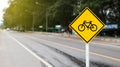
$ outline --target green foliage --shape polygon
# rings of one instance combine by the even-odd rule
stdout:
[[[58,0],[56,3],[49,8],[49,15],[50,19],[49,17],[50,22],[52,22],[52,24],[48,24],[52,26],[53,25],[61,25],[65,27],[66,25],[67,27],[69,23],[70,23],[73,16],[72,17],[73,13],[73,5],[78,1],[74,0],[75,1],[71,0]]]
[[[46,19],[45,18],[46,8],[56,1],[57,0],[50,0],[52,1],[48,0],[13,0],[15,1],[11,0],[9,1],[10,5],[5,11],[4,18],[4,24],[8,27],[23,27],[27,30],[31,30],[31,29],[33,22],[35,26],[37,26],[43,23],[42,21]]]
[[[82,10],[86,7],[88,7],[93,10],[93,11],[96,15],[101,18],[103,22],[109,21],[110,22],[115,22],[120,23],[120,7],[119,0],[9,0],[10,6],[5,10],[4,17],[4,24],[5,26],[10,28],[17,27],[21,27],[27,30],[32,30],[33,23],[37,29],[41,24],[45,29],[46,21],[46,16],[48,20],[48,26],[50,27],[54,27],[56,25],[62,25],[64,27],[68,26],[68,25]],[[108,12],[109,10],[109,14]]]
[[[85,7],[88,7],[93,10],[94,13],[101,19],[102,19],[102,21],[106,23],[106,21],[110,21],[108,22],[114,23],[112,22],[120,23],[119,19],[120,17],[120,2],[119,4],[120,1],[118,0],[81,0],[77,1],[81,4],[75,6],[74,9],[75,14],[78,15],[80,11],[81,12]]]

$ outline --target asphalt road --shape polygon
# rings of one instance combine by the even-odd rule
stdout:
[[[85,67],[85,43],[80,39],[65,37],[61,36],[57,36],[46,33],[34,32],[18,32],[2,30],[0,32],[0,67],[53,67]],[[120,67],[120,43],[102,41],[100,40],[93,40],[90,44],[90,67]]]

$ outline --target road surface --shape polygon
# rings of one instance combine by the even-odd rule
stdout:
[[[2,30],[0,32],[0,67],[51,67],[85,67],[85,43],[80,39],[65,37],[61,36],[57,36],[45,33],[35,32],[19,32]],[[90,67],[120,67],[120,43],[118,42],[109,42],[98,40],[93,40],[90,44]]]

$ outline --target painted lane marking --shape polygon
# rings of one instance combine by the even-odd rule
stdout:
[[[31,37],[29,37],[34,39],[41,40],[43,42],[48,43],[46,42],[50,43],[54,43],[52,44],[56,45],[67,48],[75,50],[80,52],[84,52],[85,54],[85,50],[76,48],[74,47],[68,46],[58,43],[46,40],[35,38]],[[109,59],[120,62],[120,59],[119,58],[115,58],[113,57],[100,54],[94,52],[90,52],[90,54],[94,55],[105,58]]]
[[[109,45],[111,44],[107,45],[102,43],[102,44],[94,42],[89,43],[91,44],[95,44],[99,45],[112,47],[115,48],[120,48],[120,46],[119,46],[115,45],[117,46],[113,45]],[[58,37],[58,39],[62,39],[67,40],[65,39],[74,41],[78,42],[78,39],[77,41],[73,39],[64,38],[62,37]],[[79,42],[83,43],[80,39]],[[52,37],[54,37],[53,35]]]
[[[23,44],[13,37],[8,34],[8,36],[16,42],[25,49],[30,53],[36,58],[42,62],[46,65],[48,66],[46,67],[53,67],[53,66],[40,57],[35,53],[25,46],[23,45],[25,44]]]

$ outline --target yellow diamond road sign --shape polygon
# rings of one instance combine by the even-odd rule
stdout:
[[[69,28],[72,28],[85,42],[88,43],[92,40],[90,39],[94,39],[92,38],[94,37],[102,30],[105,25],[104,24],[88,7],[86,7],[73,21],[69,26],[71,27]]]

